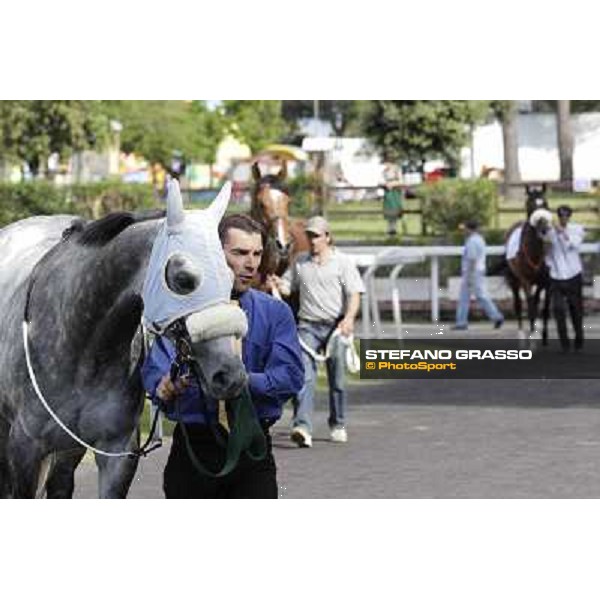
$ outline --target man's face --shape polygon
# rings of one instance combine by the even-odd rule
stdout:
[[[314,255],[318,255],[322,253],[328,246],[329,238],[327,233],[317,233],[308,231],[307,234],[310,243],[311,253]]]
[[[569,215],[565,213],[560,213],[559,216],[559,222],[561,226],[561,227],[565,228],[567,225],[569,221]]]
[[[261,235],[258,233],[248,233],[239,229],[232,228],[228,230],[223,246],[226,259],[228,266],[232,269],[234,276],[234,290],[239,293],[243,293],[250,288],[256,274],[262,258],[263,250]]]

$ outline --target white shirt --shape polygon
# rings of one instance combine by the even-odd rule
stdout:
[[[557,280],[569,280],[582,272],[582,265],[579,253],[579,248],[583,240],[585,234],[584,229],[581,225],[573,223],[568,223],[565,230],[561,231],[553,227],[549,231],[546,237],[546,241],[549,242],[546,252],[545,260],[550,270],[550,278]]]

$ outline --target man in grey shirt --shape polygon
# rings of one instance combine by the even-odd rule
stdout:
[[[310,252],[298,256],[295,262],[281,278],[273,281],[283,295],[299,291],[299,324],[298,331],[302,346],[305,371],[304,385],[294,403],[294,417],[291,439],[301,447],[312,447],[312,418],[319,352],[325,351],[327,357],[325,361],[329,387],[329,415],[330,439],[334,442],[343,443],[348,440],[345,425],[346,397],[345,382],[345,348],[344,339],[353,334],[355,320],[360,304],[360,294],[365,291],[361,277],[351,258],[334,247],[329,225],[322,216],[310,218],[306,226],[306,232],[311,244]]]

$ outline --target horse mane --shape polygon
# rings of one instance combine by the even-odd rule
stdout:
[[[132,224],[161,218],[165,216],[165,210],[156,209],[155,210],[143,211],[134,213],[130,212],[117,212],[111,213],[100,219],[89,223],[80,229],[77,243],[83,246],[104,246]],[[69,234],[74,233],[70,230]]]

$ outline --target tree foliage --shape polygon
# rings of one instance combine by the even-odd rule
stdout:
[[[226,130],[242,142],[248,145],[253,153],[262,149],[265,145],[282,140],[286,130],[286,126],[282,116],[281,101],[261,100],[224,100],[219,108],[220,113],[224,119]]]
[[[329,122],[334,132],[337,136],[358,134],[360,112],[363,101],[347,100],[284,100],[282,104],[282,116],[289,126],[289,136],[293,138],[297,133],[296,122],[300,119],[314,118],[317,109],[320,118]]]
[[[188,160],[197,160],[203,162],[214,162],[217,148],[223,134],[224,124],[219,112],[211,111],[203,101],[108,101],[104,103],[108,114],[122,123],[121,144],[122,151],[133,152],[144,156],[148,161],[169,167],[174,152],[181,153]]]
[[[0,102],[0,152],[4,158],[10,161],[25,162],[34,175],[41,170],[51,154],[57,153],[63,161],[74,152],[90,148],[100,148],[106,142],[109,132],[108,121],[100,101],[82,101],[70,100],[60,101],[38,100]]]
[[[494,182],[487,180],[452,180],[446,179],[432,184],[424,185],[419,188],[419,195],[422,200],[422,219],[437,233],[451,234],[458,231],[459,225],[470,219],[475,219],[484,224],[488,223],[492,215],[497,198],[497,188]]]
[[[489,110],[489,103],[485,101],[469,101],[437,100],[433,101],[377,100],[369,103],[363,115],[363,131],[379,150],[386,160],[394,161],[407,160],[422,166],[425,161],[431,159],[445,159],[451,167],[458,167],[461,148],[469,143],[469,127],[484,120]]]

